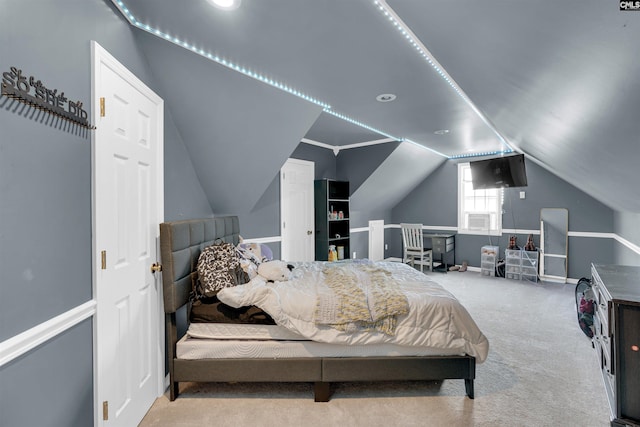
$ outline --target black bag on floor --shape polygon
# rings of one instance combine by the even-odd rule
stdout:
[[[505,277],[505,260],[503,259],[499,259],[496,265],[495,270],[495,277]]]
[[[595,300],[590,279],[586,278],[580,278],[575,289],[576,311],[577,309],[578,324],[587,337],[592,338],[594,334],[593,318],[595,309]]]

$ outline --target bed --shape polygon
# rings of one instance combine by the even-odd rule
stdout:
[[[237,245],[240,239],[239,221],[235,215],[211,218],[165,222],[160,225],[160,241],[170,384],[170,401],[178,398],[180,382],[306,382],[314,384],[314,398],[316,402],[328,402],[331,396],[331,384],[341,382],[462,379],[465,383],[466,395],[473,400],[476,362],[484,359],[488,351],[488,343],[471,319],[471,331],[477,344],[451,349],[412,346],[386,339],[381,342],[369,342],[365,332],[356,333],[357,339],[350,338],[349,331],[331,332],[332,326],[321,325],[322,332],[342,337],[343,341],[335,343],[322,342],[324,334],[315,339],[316,328],[310,333],[302,330],[311,326],[292,322],[285,327],[277,322],[287,322],[276,309],[269,307],[276,324],[232,324],[189,324],[192,317],[192,286],[197,277],[197,261],[202,250],[220,240]],[[224,296],[234,304],[239,304],[259,291],[264,291],[262,282],[253,288],[243,285],[229,290]],[[306,271],[303,265],[297,265],[294,271],[298,276]],[[405,321],[398,317],[397,326],[400,332]],[[232,335],[240,329],[250,337]],[[317,269],[318,263],[307,263]]]

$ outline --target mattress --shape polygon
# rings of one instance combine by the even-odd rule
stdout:
[[[192,338],[209,339],[234,339],[267,340],[307,340],[307,339],[281,326],[266,324],[249,324],[227,323],[191,323],[187,332],[188,336]]]
[[[199,359],[280,358],[339,357],[429,356],[462,355],[459,351],[427,347],[406,346],[388,343],[367,345],[353,345],[333,344],[310,341],[277,325],[228,324],[190,324],[188,333],[177,342],[176,355],[178,359],[195,360]]]

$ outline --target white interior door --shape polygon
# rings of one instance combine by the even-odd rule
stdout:
[[[280,172],[281,208],[281,259],[288,261],[312,261],[315,257],[314,230],[314,162],[294,159],[288,159]]]
[[[163,218],[163,101],[95,42],[92,46],[94,67],[93,92],[96,129],[94,133],[94,247],[95,267],[94,294],[97,304],[95,323],[96,413],[99,425],[122,426],[136,426],[163,389],[164,341],[162,337],[160,275],[151,273],[151,265],[157,261],[157,241],[160,223]],[[100,98],[104,98],[104,114],[100,110]]]
[[[369,220],[369,259],[373,261],[378,261],[384,259],[384,220]]]

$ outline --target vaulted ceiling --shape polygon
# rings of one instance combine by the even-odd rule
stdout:
[[[640,13],[620,10],[618,2],[597,0],[476,1],[416,0],[245,0],[232,12],[214,7],[209,0],[111,0],[137,31],[140,44],[152,67],[209,199],[222,200],[225,188],[221,177],[235,174],[241,161],[257,169],[254,188],[244,190],[243,197],[224,202],[229,213],[251,208],[300,140],[337,150],[358,147],[367,142],[403,142],[359,190],[365,201],[379,183],[388,181],[406,164],[394,194],[405,194],[441,162],[454,158],[517,151],[616,210],[640,212],[636,167],[640,159],[640,48]],[[395,94],[392,102],[378,102],[377,95]]]

